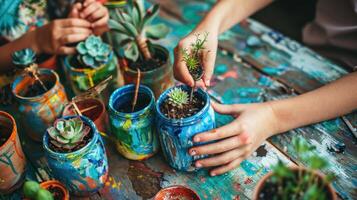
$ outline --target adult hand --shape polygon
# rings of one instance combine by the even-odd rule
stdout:
[[[186,65],[183,59],[183,55],[182,50],[187,49],[185,50],[191,51],[191,44],[195,43],[197,38],[197,34],[200,34],[201,39],[206,31],[208,34],[206,43],[205,43],[203,51],[201,55],[201,62],[203,69],[204,73],[202,79],[196,85],[206,87],[210,86],[210,81],[213,73],[216,56],[218,41],[218,35],[217,31],[209,30],[203,31],[195,30],[180,41],[174,51],[175,55],[174,66],[174,75],[176,79],[190,86],[194,86],[194,81],[188,70]]]
[[[196,167],[216,167],[210,171],[211,176],[222,174],[231,170],[239,166],[240,163],[249,156],[268,138],[278,131],[277,121],[272,108],[269,103],[247,104],[221,105],[223,104],[211,103],[216,112],[223,114],[230,115],[237,118],[229,124],[210,131],[199,134],[193,137],[194,142],[206,142],[217,141],[213,143],[200,146],[194,147],[189,150],[189,155],[212,155],[208,158],[194,162]]]
[[[76,52],[75,47],[68,46],[69,44],[78,42],[84,40],[91,34],[92,34],[91,25],[88,21],[82,19],[74,18],[70,18],[64,19],[55,20],[41,27],[36,29],[33,31],[35,39],[35,49],[34,49],[37,53],[58,54],[73,54]]]

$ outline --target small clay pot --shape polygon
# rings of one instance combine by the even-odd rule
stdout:
[[[47,190],[48,190],[48,188],[52,186],[53,187],[59,188],[62,192],[64,195],[62,196],[64,196],[62,200],[69,200],[70,198],[69,192],[61,182],[54,180],[51,180],[43,182],[39,185],[43,188]]]
[[[0,125],[5,128],[0,130],[0,135],[8,137],[7,141],[4,144],[0,146],[0,159],[6,162],[0,162],[0,194],[9,193],[21,186],[26,166],[26,159],[22,150],[21,144],[18,136],[16,123],[13,117],[9,114],[0,110]]]
[[[165,188],[162,189],[155,195],[154,200],[158,200],[177,199],[183,199],[196,200],[200,200],[200,198],[196,192],[189,188],[183,186],[177,185],[176,186],[172,186]]]
[[[253,200],[258,200],[259,195],[264,186],[266,182],[273,174],[273,172],[270,172],[267,174],[260,180],[255,188],[253,195]],[[334,190],[330,184],[327,185],[328,193],[330,194],[331,200],[337,200],[337,196]],[[302,167],[290,167],[290,169],[296,173],[301,170],[303,171],[307,171],[309,169]],[[318,176],[321,181],[324,177],[324,176],[321,172],[315,171],[312,172],[312,173],[317,176]]]
[[[96,126],[99,131],[105,133],[107,128],[108,119],[108,115],[106,114],[106,110],[104,105],[102,101],[98,99],[92,98],[88,99],[86,99],[76,102],[76,104],[79,109],[79,110],[84,111],[82,114],[92,120]],[[76,115],[75,110],[73,104],[69,104],[64,108],[63,113],[62,115],[65,116]],[[85,111],[87,109],[92,107],[94,109],[92,109]]]

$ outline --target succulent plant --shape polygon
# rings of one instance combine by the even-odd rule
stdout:
[[[188,93],[180,88],[174,88],[169,92],[168,97],[168,103],[177,107],[181,108],[181,107],[189,102],[189,97]]]
[[[24,183],[23,190],[24,196],[29,199],[34,200],[52,200],[54,199],[53,196],[48,190],[41,188],[39,183],[35,181],[27,181]]]
[[[104,64],[108,61],[111,50],[110,46],[102,41],[101,38],[93,35],[91,35],[84,41],[79,43],[76,47],[77,50],[79,54],[78,54],[77,58],[79,62],[86,66],[91,68],[95,68],[99,67],[103,64]]]
[[[31,65],[35,62],[35,56],[36,56],[34,51],[30,48],[27,48],[20,50],[13,53],[12,56],[12,60],[15,65],[20,68],[23,69]]]
[[[51,127],[47,130],[51,139],[50,142],[56,147],[60,148],[64,150],[69,150],[69,151],[74,149],[83,141],[84,137],[88,135],[90,131],[90,127],[85,124],[79,117],[74,117],[76,118],[66,119],[61,119],[56,121],[54,127]]]
[[[124,56],[134,61],[137,61],[140,53],[145,60],[150,59],[152,56],[150,51],[149,51],[147,39],[151,40],[155,40],[163,38],[169,33],[169,29],[166,25],[161,23],[159,24],[151,25],[151,22],[159,12],[159,5],[153,5],[146,12],[144,8],[144,4],[142,0],[127,0],[127,7],[126,11],[118,8],[111,14],[111,18],[108,23],[111,30],[116,32],[120,34],[118,42],[115,46],[120,49],[116,49],[116,53],[121,52],[122,47],[124,50]]]

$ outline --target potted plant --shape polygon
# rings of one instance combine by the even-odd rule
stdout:
[[[120,85],[121,77],[120,69],[118,71],[117,60],[110,46],[102,41],[100,37],[91,35],[84,41],[78,43],[76,47],[77,55],[71,56],[73,55],[67,56],[64,59],[65,70],[69,81],[70,81],[73,92],[77,95],[83,92],[96,85],[110,76],[114,77],[113,78],[109,86],[109,90],[112,91]],[[109,94],[103,94],[104,101],[106,101]]]
[[[22,69],[24,73],[20,76],[16,77],[12,85],[12,92],[19,103],[18,109],[21,114],[22,127],[31,138],[37,141],[41,141],[44,132],[56,118],[60,116],[64,107],[63,105],[67,103],[67,99],[65,91],[59,80],[57,73],[52,70],[44,69],[38,69],[35,60],[35,53],[30,49],[25,49],[15,52],[12,56],[13,62],[17,68]]]
[[[109,26],[112,31],[117,34],[114,42],[115,44],[115,50],[120,58],[120,63],[123,73],[125,84],[134,83],[141,72],[141,84],[145,85],[152,89],[156,98],[165,90],[174,84],[172,69],[170,62],[169,53],[167,49],[159,45],[152,43],[152,40],[163,38],[168,34],[169,28],[163,24],[158,24],[152,25],[151,22],[159,11],[159,5],[154,5],[145,12],[143,1],[134,1],[128,0],[126,9],[117,8],[115,13],[109,21]]]
[[[203,157],[201,156],[192,156],[188,154],[188,149],[195,145],[192,139],[194,135],[215,128],[215,119],[214,112],[210,104],[210,99],[208,94],[204,90],[199,89],[192,93],[192,100],[190,101],[189,93],[192,89],[190,87],[182,85],[168,89],[159,97],[156,104],[157,120],[156,124],[163,152],[164,155],[170,166],[176,169],[184,171],[192,171],[196,169],[194,165],[194,161]]]
[[[12,116],[6,112],[0,111],[0,172],[0,193],[4,194],[9,193],[16,189],[22,182],[26,166],[26,160],[22,149],[17,130],[16,122]]]
[[[337,197],[330,183],[333,179],[335,175],[329,174],[325,176],[321,173],[319,171],[327,167],[327,161],[311,152],[316,147],[310,146],[304,139],[295,137],[292,141],[292,144],[298,156],[303,162],[308,164],[309,168],[299,167],[288,167],[280,160],[273,169],[273,171],[264,176],[259,182],[256,187],[252,198],[256,200],[275,199],[301,199],[318,200],[331,199],[336,200]]]
[[[58,181],[54,180],[50,180],[48,181],[43,182],[40,184],[35,181],[27,181],[24,183],[23,190],[24,195],[26,199],[35,200],[69,200],[70,196],[68,190]]]
[[[87,196],[97,191],[103,187],[108,175],[108,164],[107,157],[103,142],[94,123],[86,117],[82,116],[66,116],[55,121],[53,126],[47,129],[43,139],[43,144],[47,160],[53,176],[58,180],[65,184],[68,189],[72,194],[80,196]]]
[[[113,92],[109,100],[109,119],[111,128],[111,132],[114,136],[117,150],[125,157],[132,160],[142,160],[150,157],[156,153],[158,149],[158,140],[157,138],[154,120],[154,109],[155,105],[154,94],[148,87],[141,85],[138,90],[138,101],[134,110],[132,112],[132,100],[135,94],[135,86],[131,84],[122,87]]]

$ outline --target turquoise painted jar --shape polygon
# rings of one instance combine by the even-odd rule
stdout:
[[[155,119],[154,112],[155,106],[154,93],[147,87],[140,84],[139,90],[137,108],[138,109],[131,113],[131,103],[134,95],[135,86],[131,84],[122,87],[113,92],[109,100],[109,119],[111,128],[111,132],[116,145],[117,150],[125,157],[132,160],[142,160],[150,157],[158,151],[158,139],[156,134],[154,121]],[[130,111],[129,112],[122,111],[126,106]]]
[[[20,113],[20,118],[21,124],[20,128],[24,129],[27,134],[34,140],[41,141],[44,133],[48,127],[52,125],[52,124],[57,118],[61,116],[64,107],[68,102],[66,94],[64,88],[60,82],[58,75],[55,71],[46,69],[39,69],[39,77],[47,86],[49,90],[44,93],[37,96],[33,96],[29,97],[25,95],[29,89],[29,85],[31,85],[34,79],[27,75],[21,75],[17,77],[13,83],[12,87],[12,91],[15,97],[19,103],[18,109]]]
[[[163,153],[170,166],[181,171],[195,171],[194,161],[204,157],[205,156],[192,156],[188,154],[188,149],[198,144],[194,144],[192,140],[194,135],[213,129],[216,126],[215,121],[215,117],[213,109],[210,105],[210,99],[207,93],[201,89],[198,89],[196,94],[204,101],[204,106],[199,112],[192,116],[181,119],[171,119],[165,116],[160,110],[160,106],[168,97],[169,92],[175,87],[172,87],[161,94],[156,104],[156,110],[157,114],[156,123],[158,133],[160,140]],[[188,92],[190,91],[190,88],[186,86],[177,86]]]
[[[70,192],[72,194],[78,196],[87,196],[96,192],[104,186],[108,176],[108,161],[103,141],[93,121],[84,116],[80,116],[86,125],[90,126],[91,130],[92,138],[85,146],[78,150],[68,153],[55,152],[49,148],[49,136],[47,130],[43,138],[43,146],[45,151],[45,155],[53,177],[63,183]],[[74,118],[79,116],[65,116],[64,119]]]

